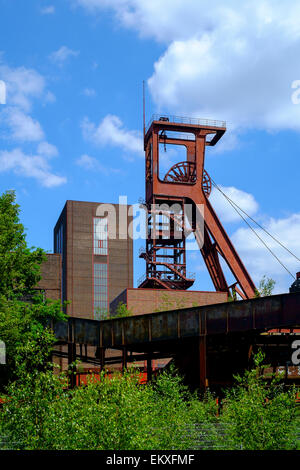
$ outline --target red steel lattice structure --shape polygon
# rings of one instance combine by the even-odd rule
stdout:
[[[231,295],[237,293],[244,299],[255,297],[255,286],[252,280],[209,201],[211,189],[211,180],[204,168],[205,152],[206,146],[214,146],[226,131],[226,122],[180,118],[169,116],[153,116],[146,130],[144,139],[146,184],[146,204],[148,211],[148,237],[146,243],[146,249],[139,255],[146,260],[146,274],[139,287],[174,289],[188,289],[194,282],[194,276],[189,274],[186,269],[186,237],[193,232],[213,283],[216,290],[226,292]],[[186,150],[186,160],[176,164],[161,178],[159,169],[161,144],[166,149],[167,145],[185,146]],[[220,256],[225,260],[236,280],[234,284],[228,286],[220,261]],[[197,222],[202,219],[199,211],[200,206],[204,212],[203,230]],[[190,213],[185,213],[187,207],[191,207]]]

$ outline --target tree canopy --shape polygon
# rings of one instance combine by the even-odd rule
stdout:
[[[66,318],[61,310],[61,305],[59,301],[55,302],[44,298],[35,288],[41,277],[40,272],[41,263],[46,259],[46,253],[40,248],[34,249],[27,246],[25,230],[20,221],[20,208],[16,201],[15,192],[8,191],[0,196],[0,332],[0,339],[6,344],[7,366],[10,378],[14,378],[17,370],[19,375],[22,369],[31,370],[37,367],[41,368],[48,358],[55,339],[51,331],[47,326],[50,319],[57,321]]]
[[[15,193],[12,191],[6,191],[0,198],[0,270],[1,274],[0,281],[0,296],[7,298],[16,298],[29,293],[37,284],[40,279],[40,265],[45,258],[45,254],[43,250],[39,248],[34,250],[28,248],[24,228],[19,219],[20,209],[19,205],[15,201]]]

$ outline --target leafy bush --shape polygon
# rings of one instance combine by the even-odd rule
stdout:
[[[271,278],[267,278],[265,274],[261,280],[260,279],[259,285],[255,292],[255,296],[258,297],[263,297],[272,295],[276,282],[276,281]]]
[[[11,190],[0,196],[0,332],[0,339],[6,344],[7,366],[5,371],[0,372],[5,375],[5,379],[15,380],[17,368],[19,374],[28,371],[41,370],[48,359],[55,339],[51,331],[47,326],[50,320],[57,321],[65,319],[60,302],[44,299],[42,294],[37,293],[36,286],[40,278],[40,267],[46,256],[43,250],[39,249],[28,248],[24,228],[19,219],[20,208],[15,202],[15,194]]]
[[[243,376],[236,376],[237,385],[227,392],[223,404],[221,419],[224,424],[227,424],[227,431],[225,441],[225,446],[232,445],[237,448],[252,450],[263,450],[292,449],[296,447],[297,424],[299,427],[299,423],[296,417],[296,408],[295,401],[296,393],[294,388],[290,388],[287,392],[280,382],[280,377],[273,376],[270,383],[266,382],[266,377],[261,372],[263,356],[256,356],[256,368],[250,371],[246,371]]]
[[[221,412],[218,417],[216,399],[209,393],[202,397],[190,392],[176,373],[162,372],[154,382],[147,385],[140,385],[137,372],[128,370],[124,375],[116,373],[106,377],[103,371],[99,380],[92,376],[87,385],[68,390],[63,376],[56,376],[50,369],[25,375],[9,387],[7,400],[0,415],[0,435],[6,436],[10,448],[23,449],[65,449],[132,450],[153,449],[157,450],[202,449],[290,449],[296,448],[296,409],[294,391],[286,392],[275,379],[269,387],[258,374],[258,369],[245,373],[243,377],[237,377],[237,385],[226,393]]]
[[[123,376],[117,373],[107,378],[102,373],[100,382],[91,377],[87,386],[79,387],[73,390],[65,390],[63,379],[48,371],[29,375],[20,382],[10,386],[8,392],[9,398],[0,414],[1,434],[9,437],[8,442],[14,442],[17,449],[112,449],[116,450],[151,449],[171,449],[192,448],[195,437],[191,431],[187,437],[187,426],[193,427],[199,421],[215,421],[216,404],[212,397],[208,395],[202,403],[196,395],[191,395],[178,376],[162,373],[153,385],[140,385],[138,374],[133,371],[127,371]]]

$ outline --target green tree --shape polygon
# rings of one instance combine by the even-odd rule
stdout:
[[[256,290],[256,297],[263,297],[272,295],[272,293],[276,283],[276,281],[271,278],[267,278],[265,274],[262,279],[260,281],[257,289]]]
[[[119,318],[132,316],[132,314],[133,314],[131,310],[127,308],[126,304],[122,302],[119,302],[115,313],[111,315],[111,318]]]
[[[26,238],[23,225],[20,222],[19,217],[20,209],[19,205],[15,203],[15,193],[12,191],[7,191],[0,198],[0,270],[1,274],[0,279],[0,297],[3,296],[7,299],[20,298],[21,296],[30,294],[40,279],[40,265],[45,259],[45,253],[39,248],[34,250],[27,248]]]
[[[24,228],[19,219],[20,208],[15,202],[15,193],[6,191],[0,198],[0,267],[1,271],[0,284],[0,337],[6,346],[8,372],[11,380],[18,374],[25,370],[32,370],[36,368],[42,368],[44,363],[48,361],[53,343],[55,339],[49,327],[50,320],[57,321],[65,319],[60,303],[45,299],[35,288],[40,278],[40,265],[46,258],[45,252],[41,249],[31,249],[27,246]]]
[[[263,369],[262,362],[264,358],[262,354],[258,354],[255,359],[255,368],[250,371],[246,371],[242,376],[236,376],[236,384],[231,390],[227,390],[220,419],[226,432],[223,438],[223,446],[228,449],[264,450],[296,449],[297,422],[296,418],[295,389],[285,390],[278,376],[272,375],[268,379],[261,373]]]

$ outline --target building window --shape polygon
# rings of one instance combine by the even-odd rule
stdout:
[[[97,255],[107,255],[108,253],[108,221],[107,217],[103,218],[94,218],[94,254]]]
[[[63,225],[62,223],[56,233],[55,244],[55,253],[63,254]]]
[[[108,310],[108,271],[106,263],[94,263],[94,320],[102,320],[107,318]]]
[[[61,301],[65,300],[65,285],[66,269],[64,261],[65,261],[64,254],[64,227],[62,222],[56,232],[54,252],[59,254],[61,255],[62,265],[61,286]]]

